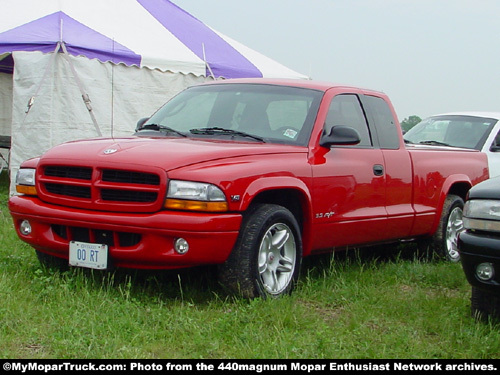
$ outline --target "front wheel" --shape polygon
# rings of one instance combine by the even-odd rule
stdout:
[[[457,245],[460,232],[463,231],[463,214],[464,202],[462,198],[451,194],[447,196],[443,206],[442,212],[438,228],[433,238],[433,247],[436,254],[441,257],[453,262],[457,262],[460,260],[460,256]]]
[[[239,237],[234,249],[226,262],[219,267],[219,279],[223,285],[232,291],[247,298],[262,297],[277,297],[291,293],[298,278],[302,254],[302,245],[299,227],[294,216],[284,207],[272,204],[260,204],[252,208],[247,212],[243,221]]]

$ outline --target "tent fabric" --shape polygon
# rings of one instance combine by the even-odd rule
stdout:
[[[62,38],[65,43],[68,50],[72,55],[83,55],[89,58],[94,58],[104,61],[108,61],[116,63],[124,63],[128,65],[140,65],[140,56],[136,54],[132,51],[73,19],[62,12],[57,12],[7,31],[0,35],[0,53],[4,52],[23,51],[39,51],[48,53],[53,52],[58,41]]]
[[[0,135],[11,136],[11,129],[12,107],[12,96],[13,88],[12,75],[4,73],[0,73]]]
[[[95,58],[103,62],[111,62],[181,73],[208,76],[213,74],[215,78],[265,77],[274,78],[295,78],[306,79],[306,77],[249,48],[243,46],[209,27],[168,0],[43,0],[18,0],[14,1],[1,0],[2,5],[2,23],[0,23],[0,56],[15,51],[33,51],[52,52],[59,41],[65,43],[70,54],[76,56],[81,55],[91,59]]]

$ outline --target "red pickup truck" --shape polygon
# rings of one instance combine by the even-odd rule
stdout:
[[[168,102],[150,118],[139,121],[135,134],[128,138],[93,139],[66,143],[55,147],[40,157],[23,162],[15,181],[18,194],[10,198],[9,206],[19,237],[34,247],[41,263],[63,262],[67,265],[104,269],[119,267],[151,269],[167,269],[217,263],[221,282],[230,289],[246,297],[277,296],[291,292],[298,277],[302,258],[311,254],[357,246],[411,240],[431,241],[438,254],[458,261],[456,242],[462,223],[462,209],[467,192],[472,186],[488,177],[486,155],[473,150],[452,150],[443,147],[405,145],[396,115],[386,94],[373,91],[310,81],[246,79],[221,81],[188,88]]]

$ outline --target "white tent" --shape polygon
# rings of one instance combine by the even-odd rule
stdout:
[[[11,175],[15,173],[22,161],[39,155],[54,145],[71,140],[100,136],[122,136],[131,134],[138,119],[149,115],[169,98],[187,86],[212,79],[245,77],[308,78],[215,31],[167,0],[0,0],[2,19],[0,26],[0,136],[11,136],[10,163]]]

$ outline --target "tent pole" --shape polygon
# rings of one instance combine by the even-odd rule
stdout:
[[[215,80],[216,78],[206,58],[205,50],[205,46],[203,42],[202,44],[203,58],[206,66],[208,69],[210,73],[210,74],[213,78]]]
[[[93,123],[97,133],[100,138],[102,133],[94,115],[93,110],[91,105],[91,101],[88,94],[86,93],[82,83],[78,76],[75,68],[70,58],[70,56],[67,50],[64,42],[62,42],[61,47],[63,51],[63,54],[68,62],[70,66],[73,76],[82,95],[82,98],[88,110]]]

